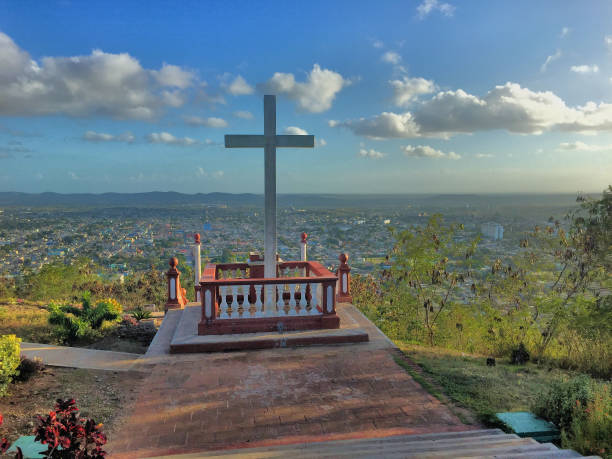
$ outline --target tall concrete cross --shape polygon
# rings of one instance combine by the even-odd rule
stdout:
[[[277,234],[276,229],[276,147],[309,148],[314,148],[314,135],[276,135],[276,95],[264,95],[264,135],[225,135],[225,148],[264,148],[265,154],[265,201],[264,274],[267,279],[276,277]]]

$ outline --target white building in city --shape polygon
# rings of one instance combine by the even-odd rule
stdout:
[[[503,235],[504,229],[502,225],[494,222],[486,222],[481,225],[481,231],[484,236],[490,239],[499,240],[503,239]]]

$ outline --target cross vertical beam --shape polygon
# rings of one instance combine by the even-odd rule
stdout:
[[[267,279],[276,277],[277,236],[276,229],[276,208],[277,204],[276,193],[276,99],[274,95],[264,95],[264,122],[265,152],[265,187],[264,236],[265,240],[264,249],[264,275]]]

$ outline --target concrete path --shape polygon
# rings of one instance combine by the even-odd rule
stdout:
[[[153,351],[149,357],[156,365],[144,380],[130,415],[120,421],[109,435],[110,441],[107,448],[113,458],[145,457],[236,448],[356,438],[372,438],[397,435],[463,431],[475,428],[464,424],[444,405],[430,395],[392,360],[396,349],[390,341],[351,305],[339,305],[370,334],[370,342],[361,344],[207,354],[165,355]]]
[[[52,345],[21,342],[21,354],[26,357],[30,358],[39,357],[46,365],[65,367],[116,371],[141,370],[145,370],[139,365],[140,354],[117,352]]]

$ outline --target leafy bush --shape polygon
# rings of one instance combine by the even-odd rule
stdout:
[[[138,321],[145,319],[149,319],[152,315],[150,311],[146,310],[141,306],[137,306],[131,313],[131,316]]]
[[[547,392],[540,394],[534,408],[536,414],[554,423],[561,429],[563,446],[575,449],[584,454],[597,454],[609,457],[612,452],[612,401],[609,384],[596,382],[584,374],[567,381],[556,381]]]
[[[18,373],[18,367],[20,363],[20,345],[21,339],[16,337],[15,335],[0,335],[0,396],[5,395],[8,386],[12,380]]]
[[[22,357],[18,369],[18,375],[13,379],[16,381],[24,382],[29,380],[30,378],[44,370],[45,366],[40,358],[36,357],[32,359],[26,357]]]
[[[94,305],[91,301],[91,295],[87,291],[82,298],[82,304],[81,308],[70,305],[59,305],[53,303],[49,305],[49,323],[55,326],[55,332],[59,340],[66,343],[72,343],[78,340],[94,339],[100,336],[100,330],[105,322],[115,322],[119,320],[122,312],[122,307],[115,299],[106,299],[100,300]]]
[[[49,446],[44,457],[58,459],[71,458],[96,459],[105,457],[106,453],[102,448],[107,443],[107,438],[101,430],[102,424],[96,424],[94,420],[77,417],[78,408],[74,399],[63,400],[58,399],[54,410],[45,417],[38,416],[39,424],[35,430],[36,440]]]

